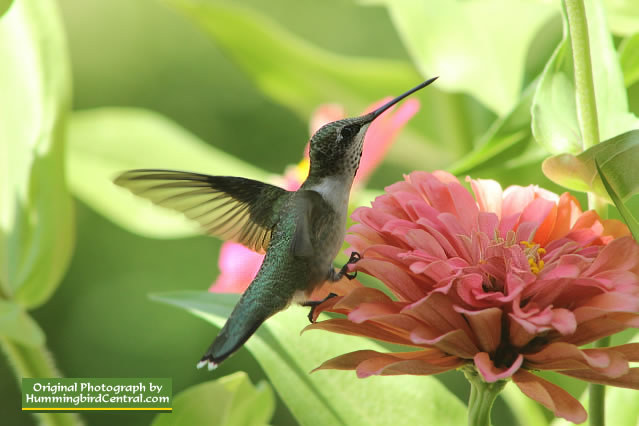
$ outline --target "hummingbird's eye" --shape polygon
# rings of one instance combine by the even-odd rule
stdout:
[[[360,127],[359,125],[355,124],[351,125],[349,125],[342,128],[340,134],[343,139],[348,139],[353,137],[359,131]]]

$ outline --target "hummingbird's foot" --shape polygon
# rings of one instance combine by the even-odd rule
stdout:
[[[337,275],[338,279],[338,280],[342,278],[341,277],[345,276],[350,280],[354,279],[357,275],[357,271],[351,274],[348,273],[348,266],[357,263],[360,259],[361,261],[361,255],[357,252],[353,251],[347,263],[342,267]]]
[[[308,318],[311,323],[315,323],[314,322],[313,318],[315,309],[317,306],[330,299],[337,296],[337,294],[333,293],[329,293],[324,299],[317,301],[307,301],[302,303],[301,305],[304,306],[309,306],[311,307],[310,311],[308,315]]]

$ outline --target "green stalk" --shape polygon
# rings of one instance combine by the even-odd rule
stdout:
[[[590,384],[589,387],[589,425],[605,425],[605,407],[604,403],[605,399],[605,385]],[[594,343],[594,347],[600,348],[609,346],[611,338],[608,336]]]
[[[40,377],[46,378],[61,377],[56,367],[52,356],[45,345],[36,347],[18,344],[4,337],[0,337],[0,345],[7,356],[16,376],[19,389],[21,386],[21,381],[23,377],[35,378]],[[37,417],[39,425],[48,426],[71,426],[82,425],[83,423],[78,415],[74,413],[32,413]]]
[[[599,130],[593,78],[587,23],[583,0],[564,0],[569,26],[573,54],[577,109],[579,124],[582,135],[582,145],[585,150],[599,143]]]
[[[599,143],[600,139],[590,49],[589,42],[587,17],[583,0],[564,0],[571,39],[573,56],[577,112],[579,124],[582,136],[582,146],[585,150]],[[603,426],[605,422],[605,387],[601,385],[590,385],[589,412],[590,425]],[[595,210],[603,220],[607,217],[607,204],[593,193],[588,193],[589,209]],[[599,347],[609,346],[609,339],[605,338],[595,344]]]
[[[577,115],[582,138],[582,148],[585,150],[599,143],[600,139],[593,75],[588,32],[588,24],[583,0],[564,0],[568,21],[573,57]],[[607,204],[594,194],[588,193],[589,209],[595,210],[603,218],[607,217]]]
[[[471,391],[468,404],[468,426],[490,426],[490,416],[492,407],[498,395],[503,389],[507,382],[502,380],[492,383],[486,383],[477,372],[474,367],[468,366],[461,369],[471,385]]]

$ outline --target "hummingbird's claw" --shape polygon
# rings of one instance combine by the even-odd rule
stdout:
[[[348,267],[349,265],[357,263],[361,259],[361,255],[357,252],[353,251],[348,261],[341,269],[338,274],[338,277],[341,278],[342,276],[346,276],[349,280],[351,280],[355,279],[357,275],[357,271],[351,274],[348,273]]]
[[[301,304],[303,306],[309,306],[311,307],[310,311],[308,315],[308,318],[311,323],[315,323],[314,318],[313,320],[315,308],[327,300],[337,296],[337,294],[333,293],[329,293],[324,299],[317,301],[307,301]]]
[[[361,260],[361,256],[358,252],[354,251],[352,252],[348,262],[347,261],[347,265],[350,264],[354,264]]]

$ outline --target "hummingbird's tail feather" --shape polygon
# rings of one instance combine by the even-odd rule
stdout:
[[[209,371],[215,369],[218,365],[242,346],[255,332],[259,327],[267,318],[261,319],[257,319],[244,327],[239,327],[246,324],[238,324],[229,319],[220,333],[215,339],[204,355],[198,363],[197,368],[208,366]],[[230,332],[229,329],[235,329]]]
[[[196,368],[201,368],[207,365],[209,370],[215,369],[219,364],[236,351],[252,336],[262,323],[274,314],[287,306],[288,300],[265,289],[270,287],[256,278],[239,300],[221,331],[198,363]]]

